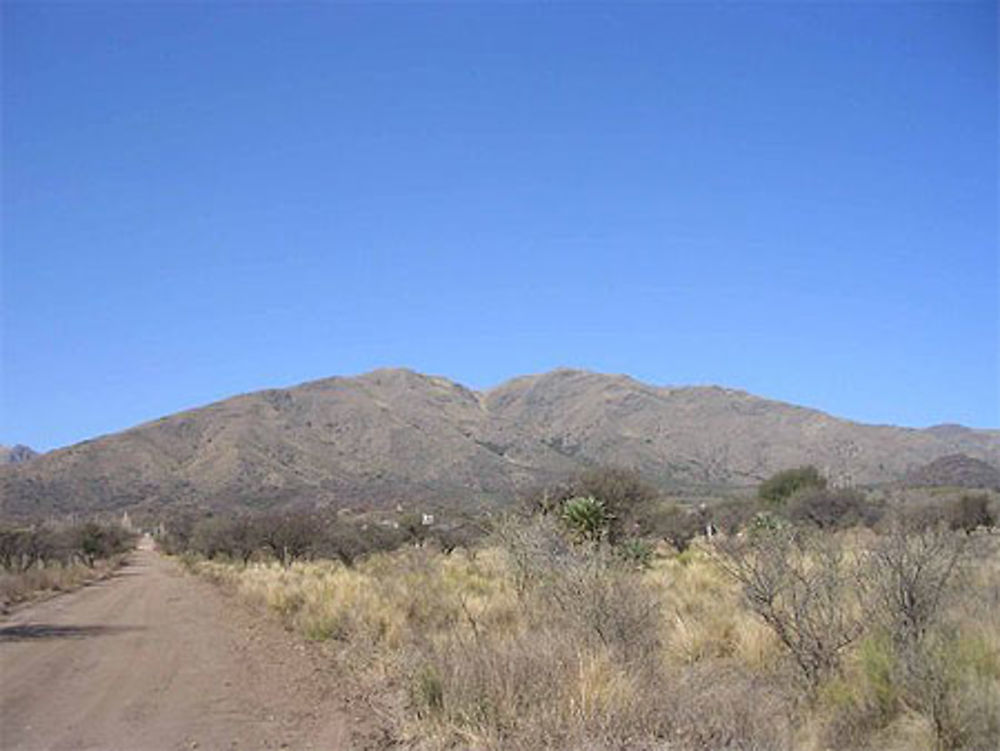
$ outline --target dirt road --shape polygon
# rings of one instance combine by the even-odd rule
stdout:
[[[306,648],[268,619],[257,617],[229,601],[213,587],[186,574],[146,546],[133,554],[128,565],[110,579],[22,610],[0,621],[0,749],[16,749],[156,751],[178,749],[347,749],[365,746],[354,732],[356,722],[336,688],[336,677],[328,663],[311,657]]]

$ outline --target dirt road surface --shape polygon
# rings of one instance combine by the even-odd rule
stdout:
[[[177,565],[153,552],[148,543],[130,556],[130,563],[110,579],[26,608],[0,621],[0,749],[68,751],[171,751],[175,749],[350,749],[370,746],[357,731],[364,725],[337,690],[335,670],[272,621],[244,610],[210,585],[180,571]]]

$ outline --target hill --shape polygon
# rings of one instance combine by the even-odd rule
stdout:
[[[242,395],[42,455],[27,463],[0,467],[0,511],[10,515],[198,503],[220,508],[289,505],[383,506],[398,503],[504,503],[524,491],[596,464],[615,464],[639,468],[647,479],[663,487],[680,489],[751,485],[777,470],[807,463],[819,465],[835,482],[869,484],[895,481],[932,460],[959,452],[995,465],[1000,463],[1000,432],[951,427],[924,430],[856,424],[813,410],[718,387],[655,387],[624,376],[567,370],[517,378],[485,392],[476,392],[451,381],[406,370],[380,370],[352,378],[340,377]]]
[[[921,487],[994,488],[1000,490],[1000,470],[988,463],[963,454],[952,454],[935,460],[906,474],[904,481],[906,485]]]

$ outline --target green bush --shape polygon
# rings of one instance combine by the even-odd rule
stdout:
[[[776,505],[782,504],[796,493],[809,488],[825,489],[828,483],[816,467],[810,465],[781,471],[773,475],[762,483],[758,490],[758,494],[761,499]]]
[[[605,507],[605,503],[592,496],[568,499],[563,505],[561,516],[563,522],[572,533],[580,539],[590,541],[598,541],[606,536],[609,524],[611,518]]]
[[[618,550],[619,555],[624,562],[641,569],[649,568],[653,555],[653,548],[649,543],[643,540],[634,539],[629,540],[622,544]]]

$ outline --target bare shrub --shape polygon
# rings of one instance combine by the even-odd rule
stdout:
[[[706,517],[692,510],[683,508],[675,504],[661,506],[650,512],[641,527],[643,533],[660,538],[668,542],[679,552],[685,551],[696,536],[704,531],[706,524]]]
[[[874,527],[883,516],[883,510],[881,506],[870,501],[859,491],[847,489],[833,489],[811,488],[797,493],[787,500],[785,514],[791,522],[799,524],[809,524],[820,529],[831,530],[845,529],[857,526]]]
[[[671,737],[677,745],[668,747],[692,751],[716,751],[720,749],[734,749],[744,751],[779,751],[793,748],[790,718],[793,700],[775,683],[726,661],[708,661],[693,665],[676,678],[666,699],[667,710],[671,717]]]
[[[553,617],[580,642],[591,641],[612,652],[623,664],[634,665],[659,649],[658,624],[660,605],[657,597],[643,581],[640,575],[604,546],[590,546],[573,550],[570,555],[564,556],[542,581],[538,595],[541,602],[549,605],[548,617]]]
[[[767,624],[790,654],[812,692],[832,673],[839,669],[842,654],[862,633],[862,622],[858,610],[851,601],[856,579],[856,565],[838,538],[781,527],[774,529],[763,529],[744,538],[730,538],[719,542],[714,549],[714,558],[721,569],[741,586],[744,604]]]
[[[530,588],[537,584],[564,558],[570,554],[570,547],[551,516],[543,515],[526,520],[513,516],[501,517],[494,528],[493,537],[506,554],[515,590],[519,597],[524,597]]]
[[[991,527],[996,524],[997,519],[992,507],[990,497],[985,493],[964,493],[952,503],[949,509],[948,519],[949,527],[954,530],[960,530],[970,533],[980,527]]]
[[[968,549],[968,538],[942,527],[925,527],[897,520],[886,534],[880,536],[866,554],[864,574],[860,581],[866,591],[866,598],[873,614],[900,645],[910,645],[919,641],[942,613],[944,602],[951,592],[949,588]]]

